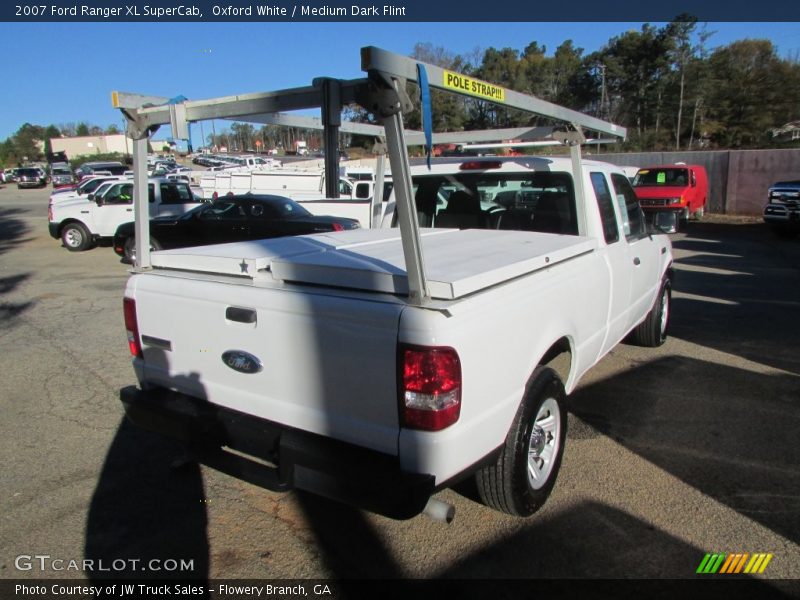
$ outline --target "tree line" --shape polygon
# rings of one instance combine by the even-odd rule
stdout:
[[[661,28],[648,24],[613,37],[600,50],[587,54],[568,39],[552,52],[533,40],[522,50],[492,47],[463,56],[429,44],[417,44],[412,57],[610,121],[628,128],[628,137],[621,149],[631,151],[668,150],[773,148],[787,145],[773,137],[771,131],[800,118],[800,64],[797,59],[780,58],[770,40],[745,39],[709,50],[708,43],[714,34],[690,15],[681,15]],[[549,124],[544,120],[482,100],[431,90],[434,131],[453,131]],[[420,128],[422,122],[418,111],[406,118],[409,127]],[[369,120],[363,111],[356,118]]]
[[[683,14],[660,28],[649,23],[611,38],[601,49],[587,54],[569,38],[550,54],[545,46],[533,40],[523,49],[492,47],[467,54],[456,54],[428,43],[416,44],[412,57],[611,121],[628,128],[628,137],[621,149],[630,151],[669,150],[773,148],[787,145],[772,136],[771,131],[800,118],[800,62],[795,58],[781,58],[770,40],[745,39],[709,50],[709,43],[714,34],[692,16]],[[440,132],[547,124],[544,120],[478,99],[432,90],[433,129]],[[322,148],[321,131],[265,125],[258,128],[248,123],[235,123],[217,133],[212,122],[212,132],[202,132],[204,144],[240,151],[292,148],[295,140],[305,140],[310,148]],[[47,153],[50,137],[121,133],[115,125],[103,128],[83,123],[42,127],[27,123],[0,145],[0,164],[7,166],[42,157],[41,140]],[[347,108],[345,118],[368,122],[371,118],[362,110]],[[405,117],[408,128],[421,128],[421,117],[418,110]],[[350,137],[342,134],[340,146],[350,145]]]
[[[40,160],[48,155],[52,150],[50,142],[51,138],[109,135],[122,133],[120,128],[113,124],[104,128],[84,122],[45,126],[35,125],[28,123],[23,124],[16,132],[0,144],[0,166],[7,167],[19,166],[25,163]]]

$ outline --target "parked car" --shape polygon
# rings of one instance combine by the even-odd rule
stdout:
[[[700,165],[688,165],[683,162],[670,165],[646,167],[639,170],[633,181],[634,190],[649,222],[654,222],[661,227],[666,226],[677,232],[680,221],[687,221],[691,215],[699,220],[703,217],[708,196],[708,178],[705,168]]]
[[[800,180],[778,182],[769,187],[768,201],[763,213],[763,219],[778,236],[790,238],[796,236],[800,231]]]
[[[17,189],[43,187],[47,184],[47,175],[42,169],[34,167],[26,167],[24,168],[17,169],[16,175]]]
[[[71,169],[68,164],[53,164],[51,167],[51,178],[54,189],[69,187],[75,183],[75,179]]]
[[[119,162],[111,161],[98,162],[88,162],[83,164],[76,170],[76,174],[79,180],[102,171],[110,175],[122,175],[129,170],[129,167]]]
[[[166,216],[150,220],[151,249],[157,250],[270,238],[355,229],[360,226],[357,220],[340,217],[315,216],[293,200],[279,195],[248,195],[230,196],[195,208],[180,216]],[[120,225],[114,237],[113,246],[116,253],[132,263],[135,259],[134,236],[134,222]]]

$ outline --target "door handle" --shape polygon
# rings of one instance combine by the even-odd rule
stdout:
[[[641,261],[639,257],[634,257],[633,261],[634,265],[639,266],[641,263]]]
[[[226,307],[226,319],[235,322],[252,324],[257,322],[257,312],[253,309],[238,307]]]

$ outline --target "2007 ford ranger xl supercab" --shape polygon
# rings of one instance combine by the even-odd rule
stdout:
[[[566,440],[567,414],[563,401],[585,372],[628,334],[644,346],[664,343],[669,319],[672,267],[671,244],[666,236],[649,234],[636,195],[622,169],[602,162],[582,161],[573,146],[571,158],[468,159],[424,167],[411,175],[402,142],[402,120],[388,109],[385,120],[399,226],[156,252],[144,259],[145,241],[136,259],[153,263],[133,270],[124,295],[124,316],[138,387],[123,388],[120,395],[129,418],[137,424],[187,442],[199,461],[275,490],[300,488],[396,518],[438,513],[435,492],[467,476],[474,477],[482,500],[489,506],[514,515],[530,515],[544,503],[555,482]],[[439,75],[427,65],[431,82]]]

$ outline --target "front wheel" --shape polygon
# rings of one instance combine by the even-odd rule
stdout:
[[[476,481],[480,497],[484,504],[499,511],[518,516],[529,516],[538,510],[545,502],[554,487],[561,462],[567,429],[567,414],[564,408],[566,394],[561,380],[553,369],[539,366],[534,372],[527,386],[525,396],[517,412],[499,458],[495,464],[484,467],[476,473]]]
[[[63,245],[70,251],[75,252],[84,251],[90,247],[92,241],[89,233],[85,226],[80,223],[69,223],[62,229],[61,236]]]
[[[671,284],[669,279],[665,279],[660,289],[655,303],[645,319],[632,332],[633,341],[638,345],[648,347],[657,347],[662,345],[666,341],[670,315],[671,305]]]

